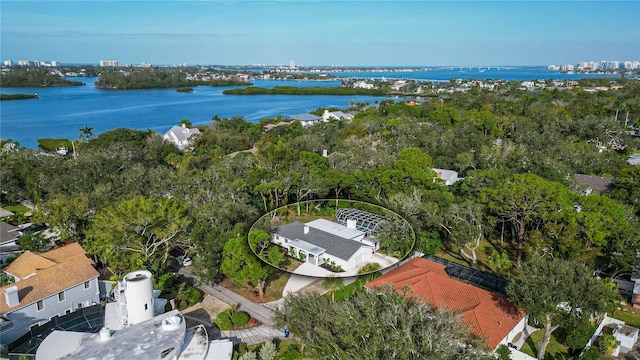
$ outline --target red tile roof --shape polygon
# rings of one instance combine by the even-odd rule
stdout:
[[[487,339],[487,347],[494,350],[504,338],[525,316],[525,312],[511,304],[503,295],[485,290],[449,277],[445,271],[445,266],[422,258],[414,258],[408,262],[367,284],[366,288],[375,288],[391,284],[398,292],[408,287],[410,295],[424,298],[438,308],[446,308],[460,313],[463,320],[469,327],[471,332]]]

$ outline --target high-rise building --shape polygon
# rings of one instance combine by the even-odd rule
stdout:
[[[103,67],[118,67],[118,61],[116,60],[100,60],[100,66]]]
[[[574,69],[574,65],[570,64],[564,64],[560,66],[560,71],[566,72],[567,71],[573,71]]]
[[[624,68],[628,70],[633,70],[640,69],[640,61],[625,61],[624,64]]]
[[[59,67],[60,65],[61,64],[57,61],[51,61],[51,66],[54,67]]]
[[[620,62],[618,61],[602,61],[601,63],[601,67],[605,70],[615,70],[619,68],[620,66]]]
[[[5,60],[4,62],[4,66],[10,67],[13,66],[13,61],[11,60]]]
[[[289,68],[292,70],[296,68],[295,63],[294,59],[293,61],[292,59],[289,64]]]

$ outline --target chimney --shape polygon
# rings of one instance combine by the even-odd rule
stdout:
[[[322,152],[322,156],[326,158],[328,157],[328,152],[325,148]]]
[[[20,301],[19,296],[18,289],[19,288],[15,285],[8,288],[4,289],[5,300],[8,306],[11,307],[18,305]]]
[[[354,219],[348,219],[347,222],[346,227],[349,229],[356,229],[356,220]]]
[[[305,225],[304,228],[304,234],[308,234],[309,232],[309,226]]]
[[[438,172],[437,174],[437,178],[442,178],[442,172]]]

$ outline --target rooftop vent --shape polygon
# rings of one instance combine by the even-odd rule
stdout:
[[[109,328],[105,327],[102,327],[99,333],[99,338],[101,342],[105,342],[111,339],[111,331]]]

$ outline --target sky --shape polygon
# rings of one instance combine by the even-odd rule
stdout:
[[[640,1],[401,1],[296,1],[189,1],[55,1],[0,0],[0,59],[5,60],[32,60],[95,64],[102,60],[116,60],[121,64],[137,64],[144,62],[156,65],[182,64],[207,65],[288,64],[293,60],[296,65],[377,66],[458,66],[576,64],[580,61],[625,60],[640,60]]]

